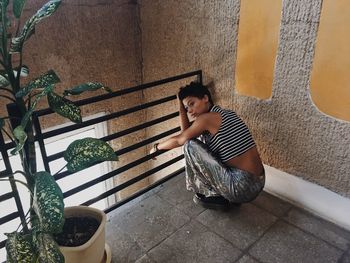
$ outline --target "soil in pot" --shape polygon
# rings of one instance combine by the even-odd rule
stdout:
[[[73,247],[82,245],[88,241],[94,234],[97,230],[100,224],[98,220],[94,218],[86,216],[81,217],[72,217],[66,218],[64,224],[62,233],[54,235],[56,241],[60,246]]]

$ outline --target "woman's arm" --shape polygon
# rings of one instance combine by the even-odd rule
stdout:
[[[171,149],[179,147],[183,145],[190,139],[198,137],[201,134],[206,130],[208,130],[208,123],[210,126],[210,120],[211,116],[209,112],[200,116],[193,122],[191,126],[190,126],[179,134],[168,139],[160,143],[156,143],[155,145],[149,153],[153,153],[158,150],[164,150]]]
[[[188,117],[187,112],[181,100],[179,98],[178,100],[179,108],[179,112],[180,124],[181,130],[182,132],[189,128],[190,126],[190,122]]]

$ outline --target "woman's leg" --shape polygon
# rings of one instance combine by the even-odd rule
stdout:
[[[186,163],[186,181],[187,189],[207,196],[215,196],[220,195],[224,197],[229,201],[237,203],[248,202],[252,200],[260,193],[264,186],[265,180],[264,174],[259,178],[245,171],[239,169],[226,166],[214,157],[205,144],[196,139],[194,139],[187,142],[184,147],[184,151]]]
[[[186,165],[185,167],[186,173],[186,184],[187,190],[207,196],[216,196],[221,195],[212,188],[213,183],[210,175],[206,174],[205,170],[203,166],[204,164],[202,160],[202,156],[211,155],[205,144],[196,139],[188,141],[184,146],[184,153]],[[205,166],[209,166],[209,162],[205,162]],[[214,159],[214,157],[210,156],[210,159]]]

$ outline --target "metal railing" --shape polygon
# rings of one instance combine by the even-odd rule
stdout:
[[[64,152],[60,152],[49,155],[46,149],[44,140],[59,135],[103,122],[111,120],[164,103],[175,100],[177,95],[172,95],[163,98],[148,102],[102,116],[91,119],[78,124],[72,124],[68,126],[49,131],[43,131],[40,121],[40,118],[54,113],[51,109],[45,109],[34,112],[33,117],[33,121],[35,129],[35,141],[38,142],[46,171],[50,172],[50,163],[62,157]],[[81,100],[74,102],[77,106],[84,106],[103,101],[109,99],[178,81],[187,81],[186,79],[195,78],[202,83],[202,71],[199,70],[144,84],[110,93]],[[84,202],[82,205],[90,205],[108,197],[138,182],[175,163],[183,159],[183,155],[180,155],[138,175],[127,181],[115,186],[107,191]],[[160,151],[153,154],[144,156],[107,173],[97,178],[77,186],[63,193],[64,197],[66,198],[90,187],[114,177],[134,167],[144,163],[159,155],[166,151]],[[174,112],[154,119],[106,136],[99,139],[101,139],[108,142],[155,125],[177,117],[180,113]],[[175,176],[185,171],[183,167],[167,175],[147,187],[142,189],[137,192],[105,209],[106,213],[110,212],[120,206],[141,195]],[[21,202],[17,192],[13,186],[13,192],[5,193],[0,195],[0,202],[14,198],[16,205],[16,212],[6,215],[0,217],[0,225],[18,218],[24,220],[25,216]],[[177,127],[165,131],[124,148],[114,151],[119,156],[131,152],[179,131],[181,127]],[[0,171],[0,175],[12,174],[12,168],[9,160],[8,151],[15,146],[13,142],[5,142],[2,134],[0,134],[0,147],[3,160],[6,168],[4,171]],[[64,171],[55,175],[55,180],[59,180],[72,174],[68,171]],[[0,241],[0,249],[4,248],[6,240]]]

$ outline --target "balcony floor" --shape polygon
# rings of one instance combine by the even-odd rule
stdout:
[[[264,262],[318,262],[350,262],[350,232],[338,227],[269,194],[264,192],[253,202],[226,212],[205,209],[192,203],[193,194],[185,189],[184,175],[180,175],[146,194],[121,207],[109,214],[110,219],[107,225],[106,234],[107,242],[111,247],[113,258],[112,262],[136,262],[140,263],[157,262],[236,262],[243,263]]]

